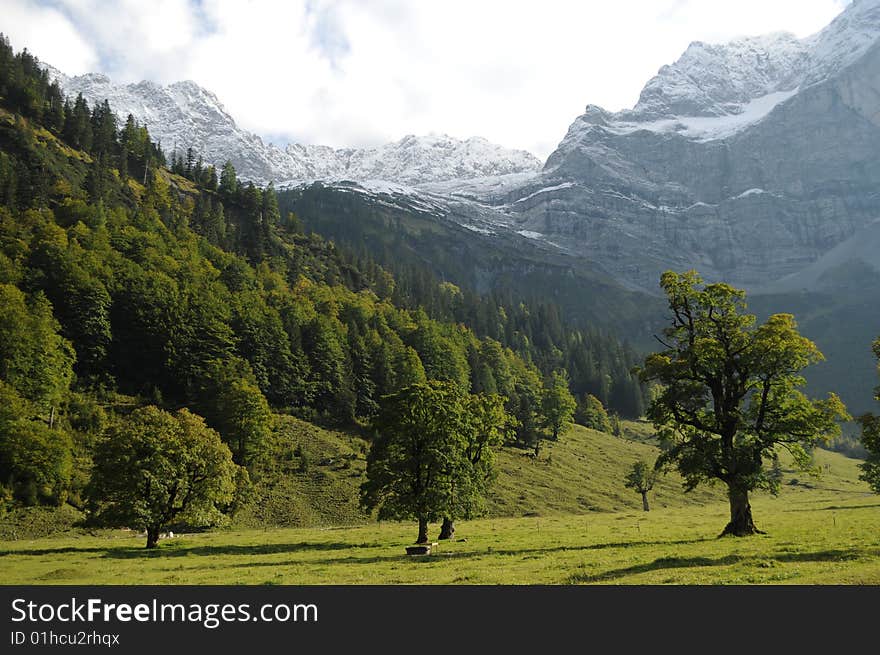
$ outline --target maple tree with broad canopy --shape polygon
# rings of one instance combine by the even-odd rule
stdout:
[[[676,466],[689,490],[705,482],[719,481],[727,486],[731,518],[721,535],[744,536],[760,532],[754,523],[748,494],[756,489],[779,490],[778,466],[766,466],[777,462],[780,450],[788,450],[798,468],[809,469],[812,465],[810,448],[841,432],[837,421],[849,419],[844,405],[834,393],[824,400],[809,399],[798,389],[806,383],[800,372],[806,367],[825,359],[814,343],[799,334],[792,314],[774,314],[759,326],[754,315],[746,314],[745,292],[724,283],[705,284],[695,270],[680,274],[668,271],[660,278],[673,317],[660,340],[666,349],[647,357],[639,375],[643,381],[659,385],[647,415],[657,429],[663,451],[656,467]]]

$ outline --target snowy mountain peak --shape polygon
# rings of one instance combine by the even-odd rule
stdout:
[[[369,149],[346,148],[338,149],[319,145],[289,144],[283,150],[240,128],[215,94],[189,79],[164,86],[148,81],[116,86],[106,75],[95,73],[70,77],[47,65],[50,76],[56,79],[68,95],[81,94],[93,105],[107,99],[116,113],[123,119],[129,114],[145,124],[167,152],[182,152],[191,147],[209,163],[219,166],[229,159],[235,166],[241,178],[263,183],[275,180],[285,184],[324,180],[382,180],[407,185],[512,173],[533,172],[540,169],[542,163],[530,153],[503,148],[479,137],[460,140],[444,134],[408,135],[396,142]]]
[[[785,31],[738,39],[722,44],[711,44],[700,41],[693,41],[674,64],[664,65],[643,89],[634,108],[613,114],[591,104],[572,124],[557,150],[548,160],[545,169],[552,169],[570,152],[588,144],[594,130],[621,135],[646,130],[651,132],[672,133],[697,141],[708,141],[727,138],[761,121],[779,105],[796,95],[800,91],[834,76],[859,60],[880,40],[880,0],[856,0],[822,31],[803,40]]]
[[[674,64],[665,66],[645,86],[636,107],[620,116],[625,120],[653,120],[675,116],[718,116],[738,113],[742,104],[770,93],[790,90],[798,86],[810,66],[809,48],[791,34],[782,32],[756,37],[748,37],[720,45],[694,41]]]

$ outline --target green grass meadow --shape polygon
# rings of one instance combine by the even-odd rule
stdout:
[[[345,510],[346,525],[334,527],[327,512],[310,512],[318,521],[303,527],[257,527],[243,526],[164,539],[154,552],[143,549],[144,539],[131,531],[74,529],[48,537],[0,540],[0,581],[9,584],[685,584],[880,584],[880,498],[858,479],[858,461],[819,449],[815,457],[819,478],[786,469],[780,495],[755,494],[752,503],[756,524],[768,534],[745,538],[717,538],[727,520],[728,507],[720,488],[707,488],[685,495],[676,476],[665,477],[651,494],[652,512],[642,512],[640,496],[622,487],[623,471],[637,458],[657,455],[637,424],[629,424],[623,439],[576,427],[557,443],[551,444],[537,461],[514,449],[505,449],[500,458],[500,473],[487,507],[488,518],[458,522],[455,541],[441,543],[431,556],[407,556],[404,550],[416,537],[415,523],[378,523]],[[333,470],[303,472],[303,481],[292,477],[286,493],[294,493],[319,472],[333,494],[340,494],[343,482],[354,491],[360,466],[356,461],[335,479]],[[311,487],[311,503],[323,503],[318,486]],[[309,433],[316,457],[321,455],[316,433]]]
[[[432,556],[408,557],[403,548],[413,540],[414,525],[389,523],[340,528],[279,529],[213,532],[168,539],[156,551],[145,551],[141,538],[122,532],[96,537],[87,536],[5,543],[0,554],[0,576],[6,584],[576,584],[880,584],[880,500],[864,496],[831,505],[822,502],[759,498],[753,504],[759,526],[769,534],[745,538],[718,538],[726,507],[719,503],[700,508],[542,517],[485,519],[459,523],[455,542],[441,544]]]

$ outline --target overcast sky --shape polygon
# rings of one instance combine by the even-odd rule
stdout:
[[[848,4],[847,0],[307,0],[0,0],[0,27],[17,49],[24,47],[69,75],[102,71],[119,83],[149,79],[163,84],[189,78],[215,92],[240,125],[276,143],[297,142],[342,146],[370,146],[398,139],[407,134],[444,133],[461,138],[479,135],[506,146],[525,149],[543,158],[552,151],[574,118],[591,102],[614,111],[633,106],[644,83],[664,64],[674,62],[691,41],[723,42],[739,36],[786,30],[805,37],[819,30]]]

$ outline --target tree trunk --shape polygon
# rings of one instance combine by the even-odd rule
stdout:
[[[450,539],[454,538],[455,530],[454,520],[447,517],[446,516],[443,520],[439,537],[440,540]]]
[[[147,537],[146,548],[150,549],[157,547],[159,539],[159,534],[160,530],[159,527],[147,527]]]
[[[539,457],[541,441],[539,437],[535,442],[534,451],[534,457],[537,458]]]
[[[720,536],[745,536],[764,533],[757,529],[753,521],[747,490],[731,487],[730,486],[728,492],[730,508],[730,521]]]
[[[419,517],[418,537],[417,544],[421,544],[428,543],[428,522],[426,518]]]
[[[646,512],[650,511],[649,503],[648,500],[647,491],[643,491],[641,492],[643,504],[643,510]]]

